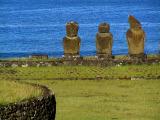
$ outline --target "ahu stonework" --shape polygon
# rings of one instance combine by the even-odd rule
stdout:
[[[98,28],[98,33],[96,35],[96,50],[98,58],[112,58],[112,49],[113,37],[111,33],[110,32],[110,25],[107,23],[101,23]]]

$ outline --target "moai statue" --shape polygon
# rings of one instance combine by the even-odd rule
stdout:
[[[127,31],[126,36],[128,44],[128,50],[130,58],[134,60],[135,59],[143,60],[147,57],[146,56],[144,53],[144,49],[145,37],[145,33],[142,28],[140,22],[133,17],[134,16],[129,16],[129,19],[130,29]]]
[[[79,57],[80,45],[80,41],[81,43],[80,37],[78,35],[78,30],[79,28],[78,23],[77,23],[73,21],[69,22],[66,24],[66,35],[63,39],[64,55],[65,58],[70,59]]]
[[[96,42],[97,56],[98,58],[107,59],[111,59],[112,57],[112,49],[113,37],[111,33],[108,31],[110,31],[110,27],[109,24],[105,23],[101,23],[98,28],[98,32],[99,31],[96,36]]]

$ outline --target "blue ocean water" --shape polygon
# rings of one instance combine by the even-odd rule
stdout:
[[[134,15],[141,22],[144,29],[146,33],[146,40],[145,53],[158,53],[160,41],[160,0],[0,0],[0,58],[13,57],[23,57],[27,56],[31,54],[38,53],[48,54],[51,56],[62,56],[63,54],[62,40],[65,35],[65,25],[67,21],[73,20],[78,22],[80,27],[79,31],[79,35],[81,38],[81,55],[96,55],[95,37],[97,30],[98,24],[102,22],[108,22],[111,26],[111,31],[114,37],[113,54],[128,54],[128,49],[126,39],[126,32],[129,27],[128,22],[128,15]]]

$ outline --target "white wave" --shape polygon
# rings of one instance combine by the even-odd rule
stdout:
[[[15,28],[22,27],[20,28],[32,27],[30,28],[35,27],[58,27],[63,25],[61,24],[52,24],[48,25],[47,23],[47,25],[45,24],[43,25],[0,25],[0,28]]]
[[[62,7],[48,8],[37,9],[33,9],[19,10],[6,10],[2,12],[13,13],[22,13],[35,12],[44,12],[49,11],[54,12],[63,11],[70,10],[68,11],[82,10],[90,8],[93,8],[91,7],[86,6],[88,7],[83,6],[85,7],[81,7],[75,6],[77,7]]]
[[[140,23],[142,24],[142,26],[148,27],[148,26],[152,27],[156,27],[160,26],[160,23],[157,23],[145,22]]]
[[[21,28],[25,27],[24,28],[29,27],[33,28],[31,27],[63,27],[66,25],[64,23],[60,24],[60,23],[56,24],[38,24],[36,25],[32,24],[34,25],[26,24],[14,24],[16,25],[12,24],[0,25],[0,28],[8,28],[6,27],[11,28],[23,27]],[[141,26],[148,27],[156,27],[160,26],[160,23],[157,23],[145,22],[140,23],[143,25]],[[82,27],[96,27],[100,24],[98,23],[85,23],[87,24],[83,23],[79,23],[79,26]],[[123,27],[129,26],[129,23],[110,23],[111,28],[113,25],[113,27],[118,26],[120,27],[125,26]]]
[[[102,11],[100,10],[115,11],[124,11],[128,10],[128,7],[130,6],[119,6],[118,5],[118,9],[114,9],[117,8],[117,6],[109,5],[105,5],[101,6],[76,6],[72,7],[74,6],[65,7],[61,7],[49,8],[33,9],[17,10],[13,10],[3,9],[1,10],[6,10],[2,12],[13,13],[24,13],[28,12],[26,13],[31,12],[42,12],[49,11],[53,12],[58,11],[67,11],[65,10],[72,11],[77,11],[77,10],[82,12],[91,11],[99,10]],[[160,12],[160,11],[155,11],[149,10],[151,9],[146,7],[144,8],[138,8],[138,10],[145,10],[153,12]],[[133,6],[132,5],[132,10],[137,10],[137,7]]]
[[[59,8],[52,8],[48,9],[35,9],[21,10],[14,10],[6,11],[8,10],[4,11],[2,12],[11,13],[25,13],[36,12],[40,12],[53,11],[62,10]]]

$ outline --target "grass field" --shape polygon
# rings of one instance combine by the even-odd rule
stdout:
[[[0,80],[0,105],[5,105],[11,103],[18,102],[29,98],[36,97],[42,95],[42,90],[34,87],[33,86],[20,83],[16,82],[16,81]]]
[[[56,120],[159,120],[160,118],[160,80],[136,80],[132,81],[128,80],[91,80],[69,80],[65,81],[61,80],[60,81],[56,80],[40,80],[36,81],[27,81],[45,85],[47,86],[55,92],[57,103],[57,109]]]
[[[14,68],[0,68],[0,79],[9,80],[24,80],[25,82],[29,82],[36,83],[48,86],[56,95],[57,107],[56,120],[159,120],[160,118],[160,69],[160,64],[156,64],[152,65],[127,65],[123,66],[103,67],[99,67],[89,66],[91,67],[83,66],[72,66],[38,67],[40,68],[35,67],[21,68],[20,67]],[[65,80],[59,80],[63,78]],[[122,80],[116,80],[120,78]]]
[[[63,78],[64,79],[87,79],[91,78],[96,79],[102,78],[100,79],[129,79],[134,78],[153,79],[160,79],[160,64],[156,64],[152,65],[126,65],[122,66],[104,67],[99,67],[89,66],[91,67],[85,66],[65,66],[45,67],[38,67],[40,68],[35,67],[21,68],[23,67],[11,68],[0,68],[0,79],[4,79],[19,80],[42,80],[40,79],[47,80],[51,80]]]

